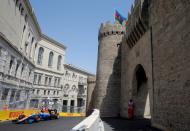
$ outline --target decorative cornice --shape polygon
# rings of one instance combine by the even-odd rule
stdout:
[[[124,31],[106,31],[108,32],[101,33],[99,34],[98,39],[100,40],[105,37],[113,35],[124,35]]]
[[[55,72],[53,71],[42,68],[36,66],[34,71],[36,71],[36,69],[39,70],[45,71],[51,73],[57,74],[60,75],[64,75],[64,73]]]
[[[85,70],[74,66],[75,65],[68,64],[64,64],[64,67],[68,69],[71,69],[78,72],[85,74],[89,76],[96,76],[94,74],[90,73]]]
[[[44,34],[42,34],[41,37],[42,38],[46,40],[51,42],[51,43],[55,44],[60,47],[64,49],[65,51],[67,47],[53,39],[48,36]]]
[[[25,4],[27,8],[29,13],[30,13],[31,18],[32,18],[37,29],[40,36],[41,36],[42,32],[41,34],[41,29],[39,25],[36,17],[32,7],[29,0],[23,0],[23,1]]]

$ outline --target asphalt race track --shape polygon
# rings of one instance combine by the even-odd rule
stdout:
[[[10,122],[1,122],[0,125],[0,131],[70,131],[72,127],[73,127],[83,120],[85,118],[83,117],[63,117],[65,118],[61,118],[57,120],[40,121],[39,123],[27,124],[13,124]]]
[[[57,120],[40,121],[39,123],[27,124],[14,124],[10,122],[1,122],[0,125],[0,131],[70,131],[72,128],[73,127],[79,123],[85,118],[83,117],[63,117]],[[151,127],[150,126],[150,120],[144,119],[139,119],[129,120],[118,118],[104,118],[102,119],[104,123],[105,131],[162,131]]]

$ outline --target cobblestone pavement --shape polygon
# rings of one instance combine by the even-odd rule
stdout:
[[[28,124],[13,124],[10,122],[4,122],[0,123],[0,131],[71,131],[69,130],[84,119],[83,117],[63,117],[65,118],[61,118],[57,120],[42,121],[38,123]]]
[[[152,128],[150,126],[150,120],[146,119],[143,119],[129,120],[117,118],[102,118],[102,119],[104,123],[105,131],[162,131],[154,128]]]

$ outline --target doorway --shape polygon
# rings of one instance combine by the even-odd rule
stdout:
[[[76,101],[72,100],[71,101],[70,107],[71,105],[70,110],[70,112],[73,113],[74,111],[74,106],[75,102]]]
[[[68,101],[67,100],[63,100],[63,105],[62,110],[63,112],[67,112],[67,105]]]
[[[133,95],[132,97],[134,101],[135,105],[135,116],[140,117],[147,118],[151,118],[150,109],[149,91],[148,86],[148,77],[147,79],[146,73],[142,65],[137,65],[135,69],[135,70],[133,78]]]

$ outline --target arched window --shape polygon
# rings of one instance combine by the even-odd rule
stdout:
[[[42,63],[43,56],[44,50],[41,46],[39,49],[38,55],[38,59],[37,63],[41,65]]]
[[[76,86],[74,84],[72,87],[73,92],[74,91],[76,91]]]
[[[26,28],[25,24],[23,28],[23,34]]]
[[[16,69],[15,74],[16,77],[17,73],[19,66],[21,62],[22,61],[17,61]]]
[[[57,70],[60,70],[61,68],[61,64],[62,56],[60,54],[58,57],[57,68]]]
[[[13,63],[13,58],[11,58],[9,68],[9,70],[11,70]]]
[[[28,50],[28,46],[29,44],[27,40],[25,43],[25,50],[27,56]]]
[[[25,16],[25,22],[26,22],[28,18],[27,13]]]
[[[31,41],[32,45],[34,41],[34,37],[32,37]]]
[[[25,66],[26,65],[22,64],[21,73],[21,77],[23,74],[23,73]]]
[[[53,52],[51,52],[49,53],[49,57],[48,66],[51,67],[52,67],[53,61],[53,54],[54,56]]]
[[[67,90],[69,89],[69,84],[65,84],[64,88]]]

